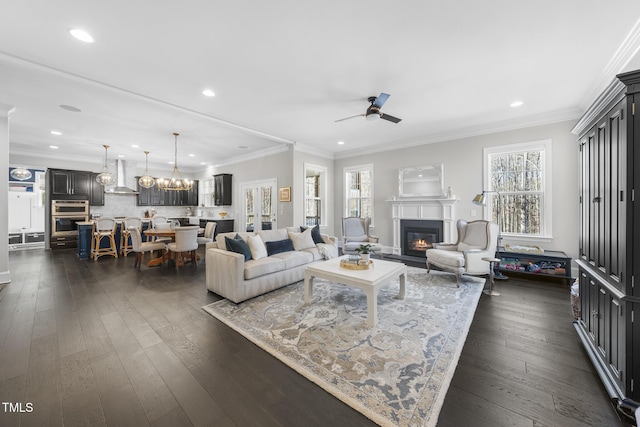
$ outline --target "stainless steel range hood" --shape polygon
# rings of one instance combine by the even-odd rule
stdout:
[[[125,164],[124,160],[116,159],[117,179],[117,185],[113,188],[105,190],[105,194],[115,194],[136,195],[140,193],[126,186]]]

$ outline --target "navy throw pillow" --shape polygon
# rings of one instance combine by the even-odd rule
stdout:
[[[227,248],[227,250],[244,255],[245,261],[252,259],[252,256],[248,245],[237,233],[234,239],[225,236],[225,240]]]
[[[312,228],[311,235],[313,240],[315,244],[324,243],[324,241],[321,235],[321,233],[318,225],[317,225]],[[300,231],[303,232],[309,227],[300,226]]]
[[[266,247],[268,255],[270,256],[278,253],[290,251],[294,251],[293,243],[292,240],[287,238],[283,240],[266,242]]]

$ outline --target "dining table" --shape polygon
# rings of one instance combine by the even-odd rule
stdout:
[[[158,237],[170,237],[172,241],[175,241],[175,228],[160,229],[154,228],[150,228],[144,231],[145,236]],[[161,265],[166,261],[170,260],[170,255],[169,251],[165,251],[162,255],[157,257],[150,260],[147,265],[150,267]],[[198,228],[198,234],[200,235],[204,233],[204,228]],[[198,254],[195,259],[200,259]],[[180,257],[180,263],[182,263],[182,257]]]

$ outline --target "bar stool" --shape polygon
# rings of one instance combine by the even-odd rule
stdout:
[[[111,255],[118,259],[118,252],[115,240],[115,236],[117,225],[115,218],[111,217],[103,217],[95,220],[94,224],[92,244],[92,255],[95,262],[100,256]],[[101,243],[103,238],[107,238],[109,241],[109,246],[102,248]]]
[[[134,251],[131,243],[130,242],[131,233],[130,231],[131,227],[136,227],[141,233],[142,227],[142,217],[126,217],[124,220],[123,225],[121,230],[120,249],[121,254],[126,257],[130,253]]]

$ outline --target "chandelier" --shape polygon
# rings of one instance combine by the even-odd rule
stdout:
[[[138,182],[141,187],[145,188],[149,188],[153,187],[155,183],[155,179],[149,175],[148,168],[148,156],[149,152],[148,151],[144,151],[145,155],[145,170],[144,175],[139,178]]]
[[[108,145],[102,145],[105,149],[105,160],[103,170],[101,173],[96,176],[96,181],[101,185],[106,186],[111,185],[115,183],[115,178],[113,174],[109,170],[107,164],[107,151],[109,147]]]
[[[168,179],[164,178],[160,178],[155,182],[159,189],[164,190],[189,190],[193,187],[194,181],[189,179],[183,179],[178,169],[177,158],[177,138],[179,134],[174,132],[173,134],[175,138],[174,161],[174,166],[171,178]]]
[[[17,180],[22,181],[29,179],[32,177],[32,172],[27,169],[23,167],[18,167],[12,170],[11,169],[10,175],[11,177]]]

